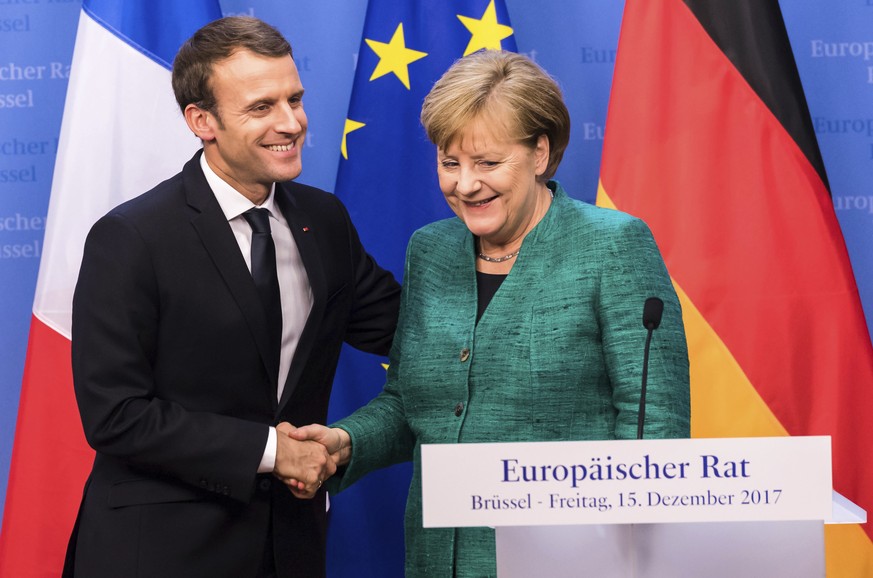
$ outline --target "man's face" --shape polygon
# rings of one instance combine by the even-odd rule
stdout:
[[[307,120],[302,103],[303,89],[296,66],[290,55],[276,58],[261,56],[244,49],[214,65],[211,81],[220,121],[211,114],[206,118],[211,130],[203,137],[206,160],[215,172],[240,192],[257,203],[262,202],[268,194],[272,183],[295,179],[302,171],[301,154],[307,128]]]

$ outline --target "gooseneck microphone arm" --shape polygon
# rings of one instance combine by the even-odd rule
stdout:
[[[644,327],[647,329],[647,334],[644,351],[640,400],[638,415],[638,420],[637,439],[643,439],[643,432],[645,419],[648,365],[651,340],[654,331],[659,326],[663,312],[663,301],[656,297],[650,297],[645,301],[642,319]]]

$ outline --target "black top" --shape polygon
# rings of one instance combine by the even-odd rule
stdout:
[[[477,288],[478,298],[477,321],[478,322],[493,297],[507,276],[504,274],[490,274],[477,271]]]

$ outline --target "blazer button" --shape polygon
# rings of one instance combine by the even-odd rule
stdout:
[[[265,478],[260,480],[258,486],[261,491],[266,491],[270,490],[271,486],[271,481]]]
[[[455,417],[459,417],[462,415],[464,407],[463,405],[464,404],[459,402],[455,407],[454,412]]]
[[[470,349],[468,348],[463,348],[460,352],[459,358],[461,362],[465,362],[469,359],[470,353]]]

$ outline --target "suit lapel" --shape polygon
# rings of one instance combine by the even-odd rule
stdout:
[[[191,221],[211,259],[220,273],[245,318],[262,359],[271,385],[279,381],[276,371],[278,360],[271,359],[274,355],[269,347],[267,321],[256,287],[228,223],[200,168],[199,153],[183,168],[183,175],[188,204],[197,211]],[[276,401],[275,386],[268,388],[267,393],[271,403],[275,408]]]
[[[316,236],[312,229],[317,225],[310,216],[300,209],[289,189],[293,184],[277,184],[275,192],[276,201],[290,228],[307,274],[313,297],[313,303],[295,352],[279,405],[279,412],[285,406],[297,386],[306,361],[309,357],[323,318],[326,304],[326,281],[321,252],[316,241]]]

